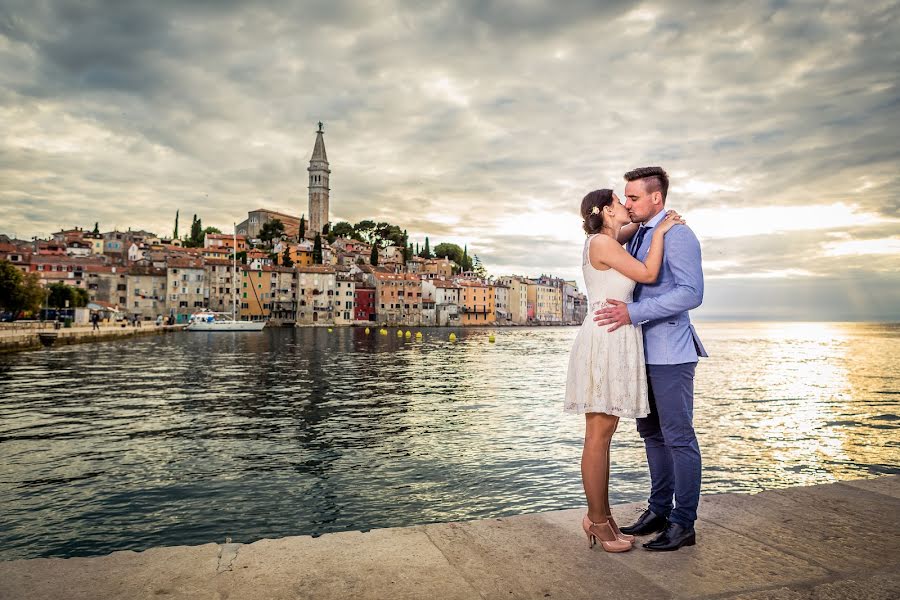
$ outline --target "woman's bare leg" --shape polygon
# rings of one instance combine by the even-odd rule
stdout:
[[[606,477],[607,503],[606,510],[607,508],[606,516],[612,528],[617,535],[622,535],[617,525],[612,516],[611,509],[608,503],[608,499],[609,477],[611,469],[611,440],[612,436],[610,436],[606,454],[607,460]]]
[[[585,439],[581,465],[583,483],[588,504],[588,518],[593,522],[601,523],[606,521],[610,512],[608,499],[609,461],[609,451],[612,437],[618,424],[618,417],[602,413],[586,413],[586,422]]]

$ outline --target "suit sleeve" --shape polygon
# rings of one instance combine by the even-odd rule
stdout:
[[[691,230],[685,226],[678,225],[670,230],[665,237],[665,261],[674,279],[675,285],[672,289],[656,297],[646,298],[627,305],[632,323],[639,324],[680,314],[697,307],[702,303],[704,290],[701,251],[699,241]]]

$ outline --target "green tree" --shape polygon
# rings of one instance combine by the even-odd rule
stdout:
[[[314,244],[313,253],[313,264],[323,264],[323,259],[322,244],[321,235],[318,233],[316,233]]]
[[[99,223],[97,222],[95,222],[94,228],[92,233],[94,234],[98,234],[100,233],[99,228]]]
[[[176,211],[175,225],[174,227],[173,240],[178,239],[179,212],[181,211],[177,210]]]
[[[471,271],[473,267],[472,261],[467,252],[467,244],[464,248],[463,255],[461,261],[461,266],[464,271]]]
[[[284,233],[284,225],[280,219],[273,219],[263,224],[259,234],[259,239],[266,243],[270,243],[273,240],[281,237]]]
[[[458,245],[450,243],[439,243],[434,250],[434,255],[438,258],[448,258],[457,264],[461,265],[463,258],[463,249],[458,246]]]
[[[22,311],[29,313],[37,312],[43,303],[46,296],[46,290],[41,287],[39,276],[35,273],[23,274],[21,270],[7,260],[0,260],[0,308],[15,313]]]
[[[378,265],[378,248],[377,244],[373,244],[370,256],[370,263],[373,267]]]
[[[208,234],[212,235],[213,234],[217,235],[221,235],[222,231],[219,229],[215,227],[209,226],[211,227],[207,227],[203,230],[204,236]]]
[[[273,252],[269,254],[269,258],[271,259],[274,266],[278,266],[279,262],[279,256],[278,254]]]
[[[299,231],[298,233],[299,241],[302,241],[305,237],[306,229],[306,225],[305,214],[301,216],[299,227]]]
[[[471,270],[480,278],[486,278],[488,274],[487,271],[482,262],[476,254],[472,260],[473,265]]]
[[[378,238],[376,230],[377,226],[375,222],[370,220],[362,220],[354,225],[354,229],[356,234],[354,237],[359,240],[373,245],[377,242]]]
[[[183,241],[184,246],[195,248],[202,247],[204,243],[204,233],[201,220],[194,213],[189,234],[188,234]]]
[[[331,229],[331,233],[335,235],[336,237],[351,238],[354,236],[354,229],[353,225],[348,222],[342,221],[338,221]]]
[[[240,262],[242,264],[247,264],[247,251],[241,251],[236,253],[236,260]]]
[[[50,285],[48,289],[49,295],[47,302],[48,306],[55,308],[78,307],[86,306],[89,299],[87,291],[83,289],[67,285],[61,282],[57,282]]]
[[[419,257],[426,259],[432,258],[429,239],[426,235],[424,247],[422,249],[418,254]]]
[[[387,242],[391,245],[398,246],[405,246],[404,233],[398,226],[383,222],[379,222],[376,227],[376,235],[378,240],[382,242]]]
[[[292,259],[291,259],[289,246],[286,245],[284,250],[282,254],[282,259],[281,261],[283,266],[288,267],[293,267],[294,264]]]

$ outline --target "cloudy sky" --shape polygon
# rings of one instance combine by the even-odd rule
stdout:
[[[5,0],[0,7],[0,232],[28,238],[72,226],[133,228],[171,234],[175,211],[227,230],[251,209],[264,207],[299,215],[307,212],[306,171],[318,120],[323,121],[332,173],[331,220],[387,220],[408,229],[414,241],[467,243],[493,274],[555,274],[580,280],[580,199],[589,190],[610,186],[622,195],[622,173],[636,166],[662,165],[673,178],[668,204],[683,214],[702,240],[707,278],[706,317],[830,319],[900,318],[900,11],[897,2],[727,2],[715,7],[701,0],[661,2],[505,2],[233,1],[157,2]]]

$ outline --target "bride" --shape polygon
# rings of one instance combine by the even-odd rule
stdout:
[[[602,189],[588,193],[580,203],[584,230],[588,234],[583,253],[583,272],[591,309],[576,337],[570,354],[564,412],[585,415],[586,427],[581,469],[588,510],[582,523],[591,548],[598,541],[606,552],[623,552],[631,549],[634,537],[621,533],[612,517],[608,497],[610,443],[620,417],[641,418],[650,414],[641,327],[622,327],[612,331],[597,326],[590,317],[594,310],[607,305],[607,298],[631,303],[635,284],[656,282],[662,264],[665,232],[684,221],[672,210],[654,230],[649,253],[644,264],[631,255],[622,247],[638,230],[637,224],[632,224],[626,209],[611,189]]]

